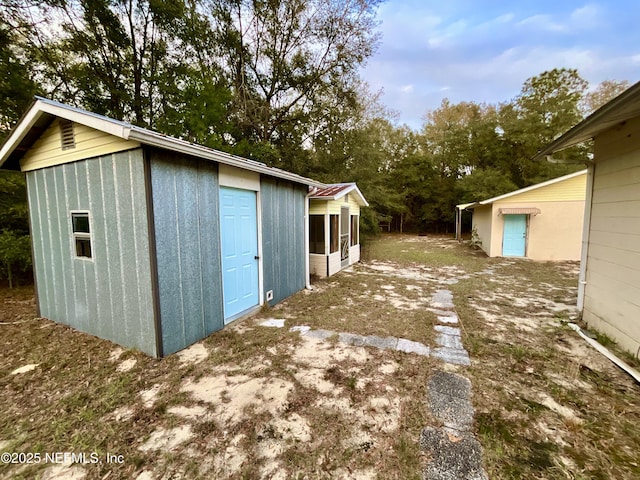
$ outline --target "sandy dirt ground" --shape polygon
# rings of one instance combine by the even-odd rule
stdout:
[[[169,358],[158,360],[36,317],[32,289],[2,290],[0,373],[4,417],[0,425],[0,451],[44,454],[58,452],[95,454],[99,462],[0,463],[0,478],[136,478],[141,480],[190,478],[343,479],[438,478],[433,467],[439,460],[420,443],[423,432],[446,432],[446,425],[429,404],[428,380],[440,371],[470,380],[470,409],[480,417],[465,424],[465,435],[478,440],[486,452],[484,463],[491,478],[514,478],[499,466],[500,452],[495,452],[500,439],[490,433],[523,421],[520,436],[547,445],[549,470],[521,467],[522,478],[588,478],[562,472],[588,472],[595,460],[578,458],[572,447],[576,441],[591,438],[575,432],[589,424],[595,414],[557,394],[561,388],[594,400],[608,397],[588,376],[616,380],[627,395],[635,386],[562,324],[574,316],[576,263],[550,265],[553,274],[540,274],[530,261],[488,259],[444,237],[393,237],[397,257],[378,255],[334,277],[317,282],[313,291],[304,291],[248,320],[237,322]],[[394,337],[425,346],[419,353],[345,343],[339,333],[382,338]],[[467,354],[468,364],[441,354],[448,347]],[[628,398],[629,419],[638,418],[638,402]],[[336,334],[317,339],[302,333],[322,329]],[[526,399],[529,410],[513,407],[513,396]],[[625,462],[624,450],[637,447],[635,437],[619,447]],[[557,368],[557,358],[567,358],[564,368]],[[631,466],[618,478],[630,478]],[[107,463],[107,455],[116,455],[117,462]],[[425,252],[436,256],[413,259]],[[460,438],[449,431],[448,440]],[[620,397],[611,402],[618,409]]]

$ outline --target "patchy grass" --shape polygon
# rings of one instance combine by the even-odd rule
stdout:
[[[421,280],[384,276],[366,266],[359,265],[332,277],[316,281],[313,292],[303,292],[288,299],[268,311],[261,314],[262,317],[281,317],[287,319],[287,325],[308,325],[315,329],[322,329],[366,335],[376,335],[382,337],[393,336],[424,342],[433,336],[433,322],[436,316],[426,309],[434,288],[426,282]]]
[[[465,325],[473,364],[469,371],[476,393],[474,400],[479,438],[485,449],[485,461],[490,478],[509,479],[565,478],[572,479],[603,478],[640,478],[640,468],[636,453],[640,445],[640,431],[631,427],[640,423],[640,387],[591,348],[566,326],[564,322],[576,319],[577,313],[573,307],[577,292],[578,263],[572,262],[551,263],[510,259],[494,264],[491,278],[473,277],[452,286],[458,314]],[[608,342],[608,347],[620,354],[614,342]]]
[[[155,478],[342,478],[419,479],[426,460],[417,445],[421,429],[435,423],[426,404],[426,382],[436,369],[446,368],[439,360],[399,352],[342,345],[335,338],[322,342],[287,331],[293,325],[368,335],[403,337],[433,346],[434,313],[427,310],[436,289],[451,289],[473,366],[451,368],[472,379],[476,414],[475,431],[484,449],[485,467],[491,479],[590,478],[640,478],[637,453],[640,446],[640,388],[580,339],[564,322],[575,319],[577,263],[543,263],[512,259],[491,259],[446,237],[388,235],[369,243],[367,261],[328,279],[315,280],[313,292],[300,292],[273,308],[262,310],[255,319],[237,323],[199,342],[205,354],[192,356],[173,355],[160,361],[34,316],[33,289],[0,290],[1,347],[0,352],[0,450],[18,452],[90,452],[122,454],[124,464],[75,465],[90,478],[134,478],[145,470]],[[0,478],[36,478],[52,465],[0,465]],[[264,328],[256,323],[265,318],[285,318],[287,328]],[[33,371],[11,375],[16,368],[38,363]],[[600,337],[618,355],[616,345]]]

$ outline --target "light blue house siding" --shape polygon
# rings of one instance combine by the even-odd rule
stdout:
[[[266,292],[273,290],[273,300],[268,304],[274,304],[297,292],[305,287],[305,260],[304,207],[307,190],[305,186],[282,180],[262,176],[261,183],[262,247],[263,257],[263,287],[266,300]]]
[[[160,150],[150,150],[151,191],[152,190],[160,313],[162,336],[162,356],[178,351],[223,327],[223,316],[219,218],[219,194],[217,164],[206,160],[182,156],[178,153]]]
[[[144,166],[142,148],[27,172],[26,176],[34,259],[34,272],[41,316],[132,348],[137,348],[153,356],[157,356],[153,308]],[[76,258],[71,219],[71,211],[89,212],[92,258]]]

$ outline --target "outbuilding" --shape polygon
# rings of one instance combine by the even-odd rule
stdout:
[[[355,183],[330,184],[324,188],[316,190],[310,195],[309,216],[309,230],[310,272],[320,277],[330,276],[360,260],[360,208],[369,205]]]
[[[325,184],[284,171],[43,98],[37,98],[0,149],[0,168],[20,170],[26,173],[38,315],[158,357],[176,352],[268,303],[273,304],[304,288],[308,281],[308,192],[327,188]]]
[[[479,202],[457,205],[457,231],[460,232],[460,221],[463,210],[472,210],[472,235],[489,257],[524,257],[537,260],[579,260],[580,257],[586,186],[586,169]]]
[[[536,159],[542,160],[558,151],[592,139],[594,143],[594,155],[588,166],[585,217],[578,294],[578,308],[582,314],[582,319],[591,327],[611,337],[636,357],[640,359],[640,81],[605,105],[539,152]]]

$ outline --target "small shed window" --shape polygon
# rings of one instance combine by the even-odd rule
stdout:
[[[357,245],[359,242],[359,228],[358,221],[359,217],[356,215],[351,215],[350,229],[351,231],[351,246]]]
[[[92,258],[89,212],[72,212],[71,215],[74,245],[75,249],[75,256],[78,258]]]
[[[334,253],[338,251],[339,247],[339,215],[330,215],[330,253]]]
[[[309,243],[310,253],[321,254],[325,254],[325,234],[324,215],[309,215]]]

